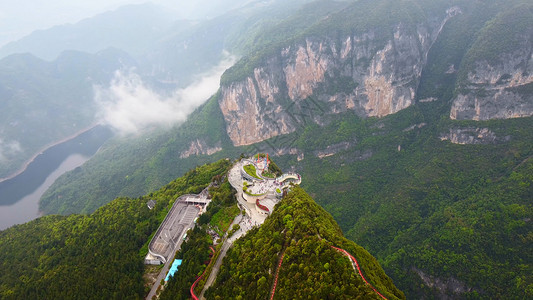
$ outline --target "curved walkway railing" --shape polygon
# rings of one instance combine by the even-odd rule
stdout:
[[[284,181],[291,180],[295,180],[296,185],[301,183],[301,177],[299,174],[295,173],[284,173],[279,177],[275,180],[281,184],[280,188],[282,188],[282,189],[288,186],[289,186],[290,182],[286,182]]]
[[[191,296],[194,300],[199,300],[199,299],[194,293],[194,289],[199,281],[201,280],[205,273],[207,269],[207,266],[205,270],[204,268],[204,272],[198,277],[190,288],[190,292]],[[212,251],[212,254],[209,262],[208,265],[210,264],[213,257],[214,257],[215,251],[213,248],[213,247],[210,246],[210,250]]]
[[[352,266],[354,263],[356,267],[359,274],[365,283],[372,288],[372,290],[384,299],[387,300],[387,298],[385,297],[380,293],[365,279],[357,261],[350,253],[343,249],[334,246],[330,246],[333,248],[338,251],[342,253],[350,259],[352,263]]]
[[[257,199],[256,202],[256,206],[265,211],[269,213],[270,213],[270,209],[269,211],[268,207],[265,206],[260,203],[260,199]]]
[[[362,272],[356,259],[350,253],[345,250],[331,245],[330,247],[340,252],[349,258],[352,264],[356,267],[359,274],[365,283],[367,285],[377,294],[382,298],[386,300],[389,300],[379,292],[367,281]],[[279,274],[285,253],[285,251],[284,251],[280,259],[276,273],[273,287],[271,291],[271,295],[270,300],[273,300],[275,293],[276,288]]]

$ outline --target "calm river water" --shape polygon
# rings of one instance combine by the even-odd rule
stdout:
[[[49,148],[35,158],[28,166],[25,171],[13,178],[0,182],[0,230],[5,229],[15,224],[19,224],[27,222],[40,216],[39,209],[39,200],[44,193],[53,183],[59,176],[68,171],[72,170],[81,165],[91,157],[112,134],[110,130],[102,126],[97,126],[92,129],[81,134],[72,139],[56,145]]]

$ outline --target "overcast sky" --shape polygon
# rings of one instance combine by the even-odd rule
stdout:
[[[153,0],[149,1],[145,0],[0,0],[0,46],[10,41],[18,39],[38,29],[46,29],[56,25],[61,25],[67,23],[74,23],[88,17],[94,16],[96,14],[115,9],[126,4],[137,4],[150,2],[170,8],[180,12],[184,18],[188,17],[197,18],[202,16],[202,10],[209,6],[222,3],[229,0]]]

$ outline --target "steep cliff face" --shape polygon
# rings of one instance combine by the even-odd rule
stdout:
[[[219,142],[213,147],[209,147],[204,139],[196,139],[190,143],[189,148],[181,152],[179,157],[182,158],[186,158],[193,155],[211,155],[222,150],[221,143]]]
[[[478,39],[473,45],[466,57],[466,63],[462,71],[465,75],[465,81],[459,83],[458,94],[453,103],[450,114],[451,119],[487,120],[492,119],[502,119],[532,116],[533,114],[533,5],[518,7],[501,15],[484,28]]]
[[[453,119],[465,119],[478,120],[501,119],[531,116],[533,111],[533,72],[532,39],[524,40],[524,48],[504,55],[501,63],[495,65],[491,65],[485,61],[477,63],[475,69],[468,74],[469,87],[455,98],[451,109],[450,116]],[[533,30],[530,36],[533,36]]]
[[[310,98],[321,107],[321,114],[334,114],[350,110],[361,116],[374,116],[381,117],[395,113],[413,104],[422,70],[425,65],[428,51],[447,21],[461,11],[458,7],[452,7],[438,17],[432,18],[418,24],[399,22],[391,28],[370,30],[363,33],[343,36],[335,38],[311,35],[299,42],[292,43],[264,60],[262,64],[254,69],[245,79],[224,85],[219,100],[219,104],[225,118],[228,135],[236,146],[252,144],[275,136],[292,132],[298,128],[299,115],[306,114]],[[319,116],[314,116],[314,121],[319,122]]]

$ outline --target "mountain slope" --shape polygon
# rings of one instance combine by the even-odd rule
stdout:
[[[92,162],[93,173],[79,172],[62,182],[64,191],[74,191],[85,183],[90,183],[83,194],[57,199],[58,203],[74,200],[89,203],[95,199],[104,203],[107,190],[95,185],[95,178],[105,176],[105,186],[121,183],[119,192],[131,192],[138,187],[149,189],[158,184],[158,169],[165,174],[184,172],[180,167],[240,153],[269,152],[281,164],[290,166],[305,176],[303,187],[332,215],[349,238],[370,250],[409,298],[531,298],[531,259],[529,252],[531,225],[531,168],[533,117],[500,120],[474,121],[449,119],[455,96],[463,91],[462,70],[470,71],[467,59],[492,30],[508,14],[528,14],[514,8],[525,1],[404,1],[422,6],[410,15],[393,15],[393,21],[401,20],[401,26],[378,27],[386,34],[373,37],[382,46],[368,51],[368,57],[373,57],[376,66],[385,61],[377,54],[390,41],[401,41],[401,36],[418,44],[417,23],[437,29],[439,23],[425,22],[430,12],[440,12],[439,16],[444,17],[448,8],[459,6],[460,12],[447,21],[427,52],[418,52],[420,47],[392,48],[383,57],[396,57],[395,51],[407,49],[418,57],[416,66],[420,72],[409,73],[418,82],[410,104],[396,113],[378,117],[355,114],[356,109],[347,107],[341,100],[355,88],[353,79],[336,75],[353,72],[353,59],[334,65],[332,77],[324,75],[324,82],[295,91],[313,91],[309,96],[290,99],[279,47],[273,52],[257,52],[241,61],[223,78],[221,93],[197,111],[198,117],[161,136],[164,146],[160,152],[156,142],[147,150],[135,152],[135,146],[107,156],[123,159],[124,166],[109,168],[104,159]],[[323,56],[309,55],[299,65],[304,69],[332,55],[326,44],[339,50],[349,35],[353,46],[356,34],[348,34],[330,16],[330,27],[309,27],[294,40],[282,40],[279,45],[292,55],[318,53]],[[236,129],[227,120],[241,121],[224,110],[224,87],[231,112],[248,121],[249,131],[229,136],[227,132]],[[394,63],[382,66],[382,70],[394,70],[389,75],[402,74],[401,69],[408,70],[409,63],[405,62],[396,67]],[[356,12],[359,4],[371,10],[373,2],[360,1],[350,8]],[[386,10],[388,2],[380,1],[383,17],[395,14]],[[317,73],[301,71],[299,79],[311,78]],[[394,36],[395,28],[405,28],[407,35]],[[269,86],[274,80],[260,80],[267,74],[282,84]],[[236,147],[240,138],[254,144]],[[268,139],[261,129],[279,134]],[[271,96],[261,91],[276,91],[271,86],[278,86],[280,90]],[[491,40],[505,39],[501,32]],[[499,87],[488,82],[487,87]],[[340,95],[336,101],[330,95]],[[523,72],[520,65],[515,72]]]
[[[398,286],[411,298],[428,296],[439,297],[452,292],[485,297],[528,297],[531,267],[528,246],[531,242],[526,233],[531,230],[532,225],[527,216],[531,214],[530,200],[532,187],[528,182],[533,174],[530,168],[533,151],[531,140],[532,118],[478,124],[436,123],[420,112],[410,109],[393,116],[379,120],[353,121],[349,115],[322,128],[313,128],[297,137],[292,145],[305,159],[298,161],[298,155],[278,157],[279,164],[294,165],[299,173],[308,179],[301,185],[327,210],[331,213],[349,238],[366,248],[377,257]],[[473,140],[475,144],[457,144],[437,138],[441,132],[449,135],[449,131],[462,132],[461,142]],[[488,128],[498,139],[475,140],[481,128]],[[433,103],[427,110],[437,109]],[[336,150],[329,145],[341,145]],[[507,283],[521,283],[515,287]]]
[[[206,297],[215,299],[233,297],[240,299],[261,299],[270,294],[277,273],[277,282],[274,299],[301,298],[317,298],[352,299],[360,297],[367,299],[382,299],[379,295],[366,284],[352,266],[349,260],[331,246],[343,248],[355,256],[367,280],[382,294],[389,299],[405,299],[403,293],[397,289],[372,256],[362,248],[344,238],[341,231],[331,216],[320,207],[300,187],[293,187],[291,192],[277,205],[273,213],[260,228],[253,230],[234,244],[225,257],[214,285],[207,292]],[[283,260],[280,265],[281,256]]]
[[[231,163],[227,160],[223,160],[200,167],[173,181],[154,193],[136,199],[118,198],[89,215],[51,216],[43,217],[22,225],[17,225],[0,232],[0,299],[139,299],[146,295],[143,277],[144,269],[143,263],[150,237],[157,229],[171,206],[178,196],[189,193],[198,193],[208,185],[214,176],[225,174]],[[150,199],[157,200],[157,205],[150,211],[146,204]]]

